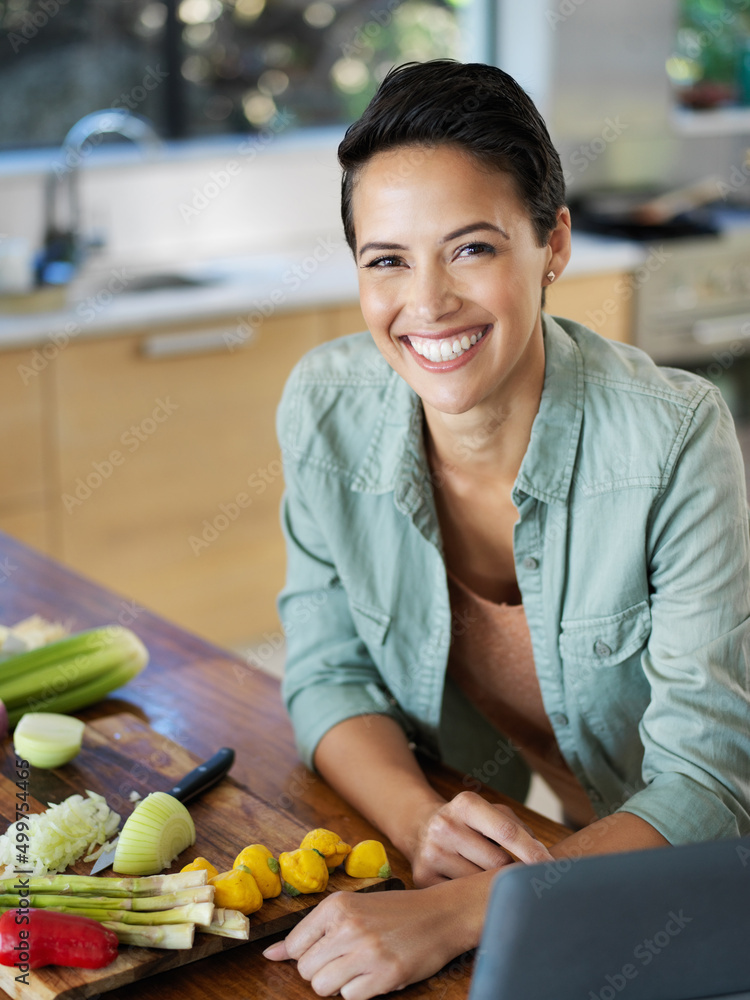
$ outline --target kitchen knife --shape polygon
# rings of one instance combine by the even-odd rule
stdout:
[[[234,750],[226,747],[221,749],[209,759],[184,776],[180,781],[166,792],[185,804],[198,796],[211,787],[227,774],[233,764],[235,756]],[[112,848],[101,854],[92,867],[90,874],[95,874],[111,866],[114,861],[119,834],[115,839]]]

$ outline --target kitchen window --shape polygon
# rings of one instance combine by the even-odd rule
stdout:
[[[0,0],[3,55],[0,61],[0,88],[9,98],[0,104],[0,149],[58,146],[73,123],[88,113],[108,107],[126,108],[152,120],[161,136],[172,139],[199,138],[258,131],[272,124],[275,130],[344,124],[358,117],[391,64],[442,57],[489,61],[488,43],[492,36],[492,0]]]

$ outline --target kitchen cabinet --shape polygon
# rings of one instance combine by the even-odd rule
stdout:
[[[609,339],[629,343],[633,342],[632,326],[633,322],[632,304],[633,290],[632,276],[626,272],[607,272],[599,274],[576,275],[569,277],[563,275],[559,282],[547,287],[545,310],[550,314],[572,319],[592,329]]]
[[[0,423],[0,451],[3,469],[0,479],[0,528],[27,543],[47,551],[51,542],[49,516],[53,484],[48,456],[46,409],[50,406],[50,371],[43,357],[35,368],[30,366],[29,351],[7,351],[0,355],[0,397],[2,401],[3,419]]]
[[[232,645],[278,629],[274,599],[283,582],[285,560],[279,518],[283,479],[273,417],[286,378],[296,359],[337,330],[338,310],[318,310],[271,317],[251,334],[235,322],[168,329],[71,343],[55,360],[56,446],[59,468],[59,554],[65,563],[221,645]]]

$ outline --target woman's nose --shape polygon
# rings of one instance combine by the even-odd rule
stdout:
[[[461,297],[447,274],[441,268],[414,268],[410,284],[410,308],[415,318],[425,323],[433,323],[457,311],[461,305]]]

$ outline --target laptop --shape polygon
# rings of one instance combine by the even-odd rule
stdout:
[[[750,836],[721,841],[511,867],[500,872],[493,883],[482,937],[476,957],[468,1000],[719,1000],[750,1000]]]

